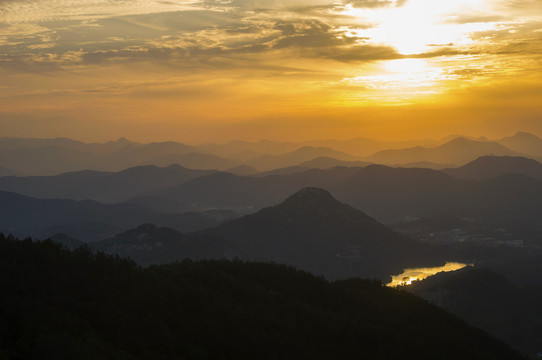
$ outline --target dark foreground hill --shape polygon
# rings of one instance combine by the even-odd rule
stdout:
[[[533,357],[542,350],[542,286],[519,286],[513,283],[503,276],[488,269],[468,268],[454,272],[440,273],[406,287],[409,291],[418,295],[439,305],[448,311],[457,315],[471,324],[481,328],[505,341],[519,350]]]
[[[130,261],[93,253],[83,246],[72,253],[49,241],[38,243],[29,240],[21,241],[0,237],[0,358],[16,359],[300,359],[521,359],[520,355],[502,343],[451,315],[410,294],[387,288],[374,281],[352,280],[332,283],[288,267],[270,264],[221,261],[184,262],[141,269]]]

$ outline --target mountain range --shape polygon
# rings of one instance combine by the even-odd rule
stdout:
[[[488,179],[497,177],[508,174],[521,174],[542,180],[542,164],[536,160],[524,157],[500,156],[482,156],[471,162],[460,167],[445,169],[442,171],[454,177],[464,179]]]
[[[451,164],[462,165],[484,155],[505,156],[518,156],[519,154],[496,142],[486,141],[476,141],[461,137],[434,148],[416,147],[397,150],[385,150],[378,152],[371,156],[364,158],[364,160],[381,164],[405,164],[423,161],[441,164]]]
[[[524,132],[519,132],[514,135],[503,138],[497,141],[503,145],[516,152],[538,157],[538,158],[542,157],[542,139],[532,134]]]
[[[82,170],[117,171],[131,167],[145,165],[167,166],[175,164],[194,169],[211,170],[226,170],[245,165],[261,171],[266,171],[293,166],[307,167],[323,167],[309,162],[318,158],[325,157],[344,162],[351,162],[335,165],[352,166],[354,162],[360,162],[356,166],[369,162],[391,165],[420,166],[438,169],[454,165],[459,166],[484,155],[523,156],[539,159],[542,157],[542,139],[532,134],[520,132],[512,136],[491,141],[483,137],[475,139],[456,135],[439,140],[429,140],[394,142],[387,142],[361,138],[340,141],[336,140],[324,140],[300,142],[278,142],[266,140],[254,143],[239,141],[222,144],[208,144],[193,146],[171,141],[145,144],[130,141],[123,138],[105,143],[86,143],[64,138],[50,139],[0,138],[0,167],[5,168],[4,175],[14,174],[31,175],[51,175]]]
[[[542,139],[523,131],[501,139],[476,138],[454,135],[443,139],[406,142],[386,142],[362,138],[346,140],[232,142],[224,144],[189,145],[171,141],[145,144],[122,139],[105,143],[85,143],[68,139],[34,139],[0,138],[0,232],[38,239],[21,241],[0,236],[1,255],[11,260],[2,262],[3,289],[20,283],[11,280],[15,273],[23,286],[12,292],[19,295],[30,289],[31,296],[45,296],[36,300],[0,297],[0,314],[9,326],[0,327],[3,339],[24,320],[24,339],[10,337],[17,346],[4,349],[5,341],[0,342],[0,358],[31,349],[37,354],[54,353],[56,348],[74,354],[80,348],[89,353],[113,350],[120,359],[143,353],[151,359],[150,348],[162,351],[157,358],[204,357],[210,349],[198,330],[205,324],[221,324],[215,335],[228,347],[232,321],[242,325],[240,344],[246,344],[246,333],[253,335],[249,357],[272,351],[266,347],[269,337],[285,333],[285,319],[298,319],[287,327],[292,335],[314,330],[313,310],[337,328],[325,334],[354,342],[331,342],[318,337],[325,330],[317,330],[301,340],[317,348],[308,338],[357,349],[354,329],[361,329],[378,304],[343,297],[340,307],[349,309],[336,324],[337,308],[328,308],[331,294],[342,291],[358,296],[366,291],[382,299],[387,291],[378,281],[332,280],[362,277],[388,281],[390,276],[412,267],[440,266],[451,260],[476,266],[451,274],[440,274],[406,288],[500,338],[533,357],[541,349],[542,319],[540,282],[542,251]],[[375,354],[389,345],[389,335],[397,342],[406,329],[435,329],[431,321],[406,314],[395,324],[394,305],[381,312],[364,337],[379,329],[385,334],[364,343],[365,347],[377,341],[379,351],[354,357],[378,358]],[[189,311],[171,323],[167,305],[179,311],[172,292],[183,303],[192,289],[201,290],[193,304],[206,311]],[[296,286],[300,291],[288,316],[275,323],[278,314],[267,314],[272,304],[285,304]],[[196,352],[184,353],[185,344],[168,353],[180,334],[170,330],[183,323],[182,341],[190,338]],[[140,341],[138,336],[127,336],[139,323],[155,330],[155,337]],[[435,352],[423,350],[417,342],[399,348],[401,354],[422,351],[424,358],[435,358]],[[465,354],[467,348],[476,355],[451,358],[485,358],[490,341],[482,352],[469,345],[455,354]],[[429,306],[404,292],[394,292],[417,309]],[[37,269],[47,278],[31,283],[28,269]],[[477,337],[453,321],[467,336],[452,335],[463,342]],[[348,358],[349,350],[332,348],[333,357]],[[51,309],[66,309],[81,293],[83,301],[66,312]],[[257,328],[260,315],[276,328]],[[283,266],[264,264],[272,262],[315,273],[319,278]],[[441,323],[436,343],[450,334]],[[498,353],[508,359],[518,355],[501,347]],[[320,283],[309,298],[298,297],[312,286]],[[88,300],[95,291],[100,294],[96,308]],[[93,282],[86,276],[92,266],[99,281]],[[48,241],[48,237],[75,251],[69,252]],[[283,281],[301,274],[294,287]],[[153,310],[142,311],[138,304],[150,305]],[[128,297],[120,293],[121,284],[126,286]],[[352,324],[351,332],[345,333],[344,324]],[[111,323],[120,327],[108,334]],[[389,324],[400,326],[390,333]],[[206,315],[214,304],[216,313]],[[316,296],[322,303],[310,302]],[[55,261],[45,258],[54,253]],[[333,291],[321,290],[332,285]]]
[[[355,276],[386,279],[390,274],[400,273],[405,266],[438,264],[442,261],[441,256],[435,249],[415,242],[391,230],[362,212],[336,200],[325,190],[314,188],[304,188],[277,205],[265,208],[253,214],[226,222],[216,227],[189,234],[182,234],[166,228],[160,228],[153,225],[144,225],[106,240],[93,243],[93,247],[107,253],[130,257],[144,265],[177,261],[187,258],[193,259],[216,258],[238,258],[253,261],[270,261],[290,265],[335,279]]]
[[[214,226],[226,220],[240,216],[232,211],[219,210],[202,212],[187,212],[179,214],[165,214],[143,206],[126,203],[116,204],[104,204],[91,200],[83,200],[79,201],[63,199],[37,199],[13,193],[0,191],[0,231],[7,234],[11,233],[23,237],[32,236],[40,239],[45,238],[61,233],[81,241],[90,242],[104,239],[142,224],[151,222],[161,225],[166,225],[181,231],[194,231]]]
[[[263,155],[247,161],[246,164],[260,171],[265,171],[292,166],[299,165],[306,162],[322,157],[326,157],[336,159],[342,161],[351,161],[358,160],[358,158],[352,155],[339,151],[323,147],[316,147],[304,146],[294,151],[278,155]]]
[[[179,165],[173,165],[166,167],[161,167],[151,165],[129,168],[118,172],[86,171],[70,172],[54,176],[0,177],[0,189],[38,198],[89,199],[108,203],[121,202],[141,195],[145,195],[154,190],[180,184],[198,177],[214,173],[215,171],[194,170],[185,168]]]
[[[462,167],[440,171],[420,168],[395,168],[378,165],[368,165],[364,167],[338,167],[327,169],[286,169],[281,176],[273,172],[248,176],[240,176],[225,172],[192,170],[176,165],[163,168],[152,166],[130,168],[117,173],[108,172],[84,171],[44,177],[0,177],[0,191],[13,192],[40,199],[66,199],[77,200],[88,199],[104,203],[119,203],[129,210],[129,205],[134,205],[153,215],[142,219],[142,223],[187,212],[219,209],[247,214],[277,203],[302,187],[317,187],[326,189],[338,199],[353,206],[386,223],[395,223],[427,218],[469,219],[470,224],[485,228],[506,227],[513,230],[519,236],[535,239],[542,230],[535,218],[542,207],[542,184],[539,178],[541,164],[533,160],[519,157],[494,157],[480,158]],[[87,222],[102,223],[101,219],[88,218]],[[160,220],[156,222],[163,225],[169,223]],[[65,222],[50,225],[66,225]]]

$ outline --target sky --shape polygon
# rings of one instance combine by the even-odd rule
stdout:
[[[542,0],[201,0],[0,0],[0,136],[35,137],[68,137],[85,141],[105,141],[123,136],[136,141],[176,140],[191,143],[268,139],[295,140],[366,137],[387,140],[437,138],[452,134],[499,137],[526,130],[542,137]]]

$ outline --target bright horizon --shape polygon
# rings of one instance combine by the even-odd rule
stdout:
[[[411,138],[385,139],[380,138],[357,136],[359,137],[331,138],[309,138],[300,140],[294,137],[290,139],[282,138],[272,139],[274,138],[246,139],[239,138],[225,139],[218,141],[208,141],[196,142],[184,141],[181,139],[171,139],[171,138],[143,140],[122,136],[118,138],[107,138],[95,140],[86,140],[82,138],[78,138],[61,136],[42,137],[8,136],[0,136],[0,138],[29,139],[45,140],[66,139],[80,142],[88,144],[97,143],[117,142],[123,139],[133,143],[147,144],[152,143],[167,142],[171,141],[185,144],[191,146],[200,146],[218,144],[225,144],[239,141],[253,144],[267,141],[271,142],[298,143],[302,145],[313,142],[340,141],[338,142],[361,139],[380,141],[384,143],[388,142],[391,146],[394,143],[413,143],[413,146],[420,146],[416,144],[426,142],[435,144],[424,145],[429,148],[434,147],[452,140],[456,138],[464,138],[472,140],[486,141],[498,141],[503,138],[513,136],[519,132],[524,133],[528,133],[536,136],[542,138],[540,134],[533,133],[519,130],[517,132],[505,134],[500,137],[490,138],[484,135],[479,136],[462,134],[450,134],[443,137],[427,138],[429,137]],[[485,137],[485,140],[480,139]]]
[[[230,141],[341,139],[362,137],[387,141],[439,138],[454,134],[495,139],[523,131],[542,136],[542,2],[535,0],[456,0],[447,2],[426,0],[316,0],[267,0],[135,1],[91,0],[81,3],[65,0],[4,0],[0,2],[0,136],[48,138],[65,137],[88,142],[102,142],[123,137],[140,142],[173,140],[191,144]]]

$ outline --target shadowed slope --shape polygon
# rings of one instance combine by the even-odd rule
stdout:
[[[455,272],[440,273],[407,287],[408,291],[416,294],[439,305],[445,309],[461,317],[471,324],[480,328],[512,345],[516,348],[533,357],[542,347],[542,306],[540,300],[542,296],[542,287],[521,287],[514,284],[501,275],[490,270],[469,267]]]
[[[50,242],[36,243],[6,239],[0,235],[0,281],[2,293],[0,300],[0,353],[11,359],[45,358],[58,359],[139,359],[143,360],[212,359],[442,359],[513,360],[522,358],[502,343],[413,295],[383,287],[380,283],[356,279],[334,283],[279,265],[221,261],[186,262],[140,269],[129,261],[92,253],[82,247],[71,254]]]
[[[542,164],[535,160],[523,157],[501,156],[483,156],[465,165],[458,168],[442,170],[444,172],[455,177],[465,179],[487,179],[496,177],[511,173],[515,173],[530,176],[535,178],[542,179]]]
[[[431,250],[396,233],[362,212],[336,200],[325,190],[314,188],[305,188],[291,196],[280,204],[227,223],[202,233],[215,237],[240,248],[249,259],[271,260],[294,265],[330,277],[344,277],[353,275],[371,277],[384,277],[410,264],[435,262],[431,255],[438,257]]]

